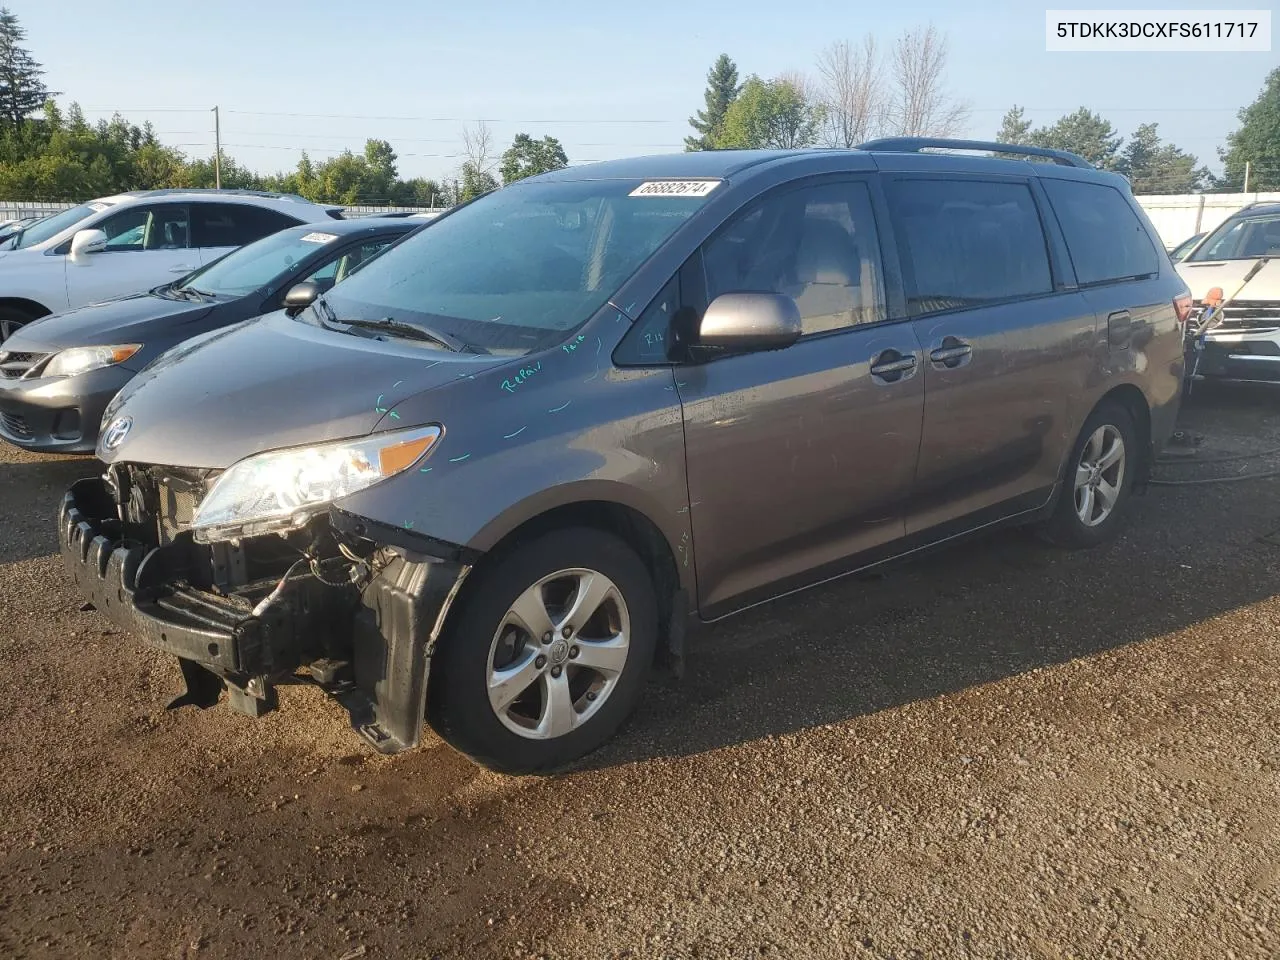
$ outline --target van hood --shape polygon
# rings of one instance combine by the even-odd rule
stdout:
[[[71,347],[140,342],[146,344],[151,336],[161,333],[171,342],[180,331],[180,326],[201,319],[213,309],[214,303],[172,300],[149,294],[143,294],[85,306],[36,320],[23,327],[6,342],[6,349],[34,353],[51,353]]]
[[[1258,262],[1255,258],[1240,260],[1192,262],[1184,261],[1176,265],[1177,272],[1188,286],[1195,301],[1200,302],[1212,287],[1221,287],[1225,296],[1232,296],[1240,285],[1245,275]],[[1268,262],[1239,294],[1239,299],[1249,301],[1280,301],[1280,257]]]
[[[399,401],[511,360],[507,357],[457,355],[415,341],[379,340],[332,331],[292,319],[280,311],[198,336],[163,354],[136,376],[107,407],[102,426],[129,417],[129,428],[115,450],[98,449],[97,456],[108,464],[115,461],[221,470],[248,456],[268,450],[368,435]]]

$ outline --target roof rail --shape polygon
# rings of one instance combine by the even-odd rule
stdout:
[[[181,187],[146,190],[128,191],[130,195],[140,196],[144,195],[153,196],[184,194],[199,194],[249,196],[277,199],[289,199],[307,202],[304,198],[296,194],[273,191],[235,188]]]
[[[1005,144],[987,141],[918,137],[897,137],[872,140],[860,145],[857,149],[872,152],[892,152],[917,153],[927,148],[959,150],[978,150],[1004,154],[1037,156],[1052,160],[1057,164],[1095,170],[1092,164],[1079,155],[1067,151],[1026,145]]]

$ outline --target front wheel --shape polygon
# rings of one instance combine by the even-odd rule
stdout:
[[[1098,406],[1087,420],[1075,444],[1067,467],[1064,486],[1053,514],[1040,529],[1044,537],[1054,544],[1070,548],[1091,547],[1109,540],[1119,531],[1141,457],[1132,416],[1124,405],[1108,401]]]
[[[0,306],[0,344],[4,343],[7,339],[28,323],[37,318],[35,314],[20,308],[8,306]]]
[[[587,528],[551,532],[521,547],[480,572],[442,638],[432,663],[428,715],[433,727],[449,743],[485,767],[508,773],[527,773],[557,767],[585,755],[605,741],[635,708],[650,668],[657,640],[658,614],[651,577],[636,553],[614,535]]]

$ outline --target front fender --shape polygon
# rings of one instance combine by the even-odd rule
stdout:
[[[682,414],[670,368],[622,369],[609,366],[606,352],[598,366],[594,349],[579,357],[542,357],[542,367],[510,391],[515,375],[504,366],[415,397],[395,407],[399,427],[435,422],[444,424],[444,433],[427,459],[411,470],[338,502],[340,511],[482,554],[520,525],[551,510],[579,503],[600,502],[622,505],[648,518],[666,539],[687,588],[692,584],[692,534],[689,522]]]

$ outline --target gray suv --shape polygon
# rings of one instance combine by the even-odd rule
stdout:
[[[295,287],[282,310],[186,342],[147,366],[107,408],[97,452],[107,473],[74,484],[60,509],[61,552],[78,585],[104,614],[179,660],[188,689],[175,703],[228,704],[255,715],[273,707],[278,683],[313,681],[348,706],[356,731],[387,753],[417,744],[426,718],[447,741],[485,766],[512,772],[552,769],[599,746],[633,710],[654,660],[679,659],[686,627],[998,524],[1031,523],[1064,547],[1094,546],[1112,536],[1176,418],[1183,370],[1182,329],[1191,301],[1124,180],[1066,153],[964,141],[890,140],[852,151],[708,152],[605,162],[537,176],[452,210],[325,293]],[[934,147],[1030,154],[1030,160],[929,152]]]

